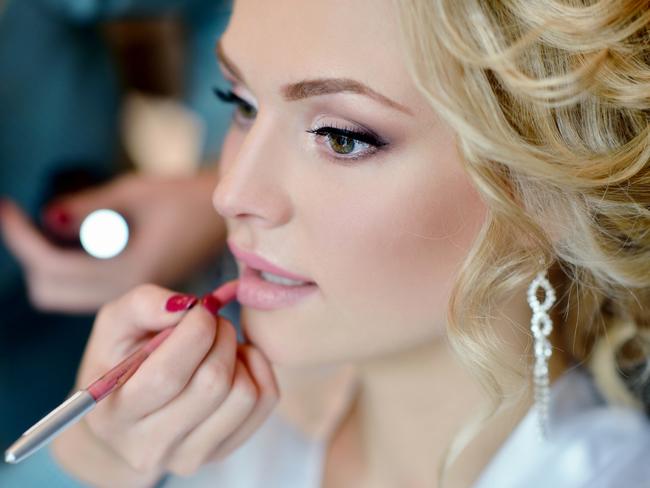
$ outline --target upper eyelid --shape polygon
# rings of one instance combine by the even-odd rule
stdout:
[[[233,103],[244,103],[252,106],[251,104],[231,90],[223,90],[219,88],[215,87],[213,90],[216,96],[221,99],[228,98],[231,100],[223,100],[225,101],[229,101]]]
[[[320,118],[317,122],[315,130],[319,130],[323,128],[332,128],[338,131],[365,136],[372,139],[381,145],[387,145],[391,142],[378,134],[378,133],[362,124],[357,122],[347,121],[329,121],[325,118]]]
[[[374,133],[350,128],[340,128],[333,125],[326,124],[322,126],[306,131],[320,136],[319,132],[323,132],[344,135],[364,144],[368,144],[377,147],[388,145],[388,143]]]
[[[257,109],[257,103],[254,101],[249,101],[244,95],[238,94],[235,91],[238,82],[234,82],[230,82],[232,86],[233,87],[227,88],[227,91],[233,95],[235,97],[241,100],[245,103],[246,103],[252,107]],[[226,80],[229,81],[231,80]]]

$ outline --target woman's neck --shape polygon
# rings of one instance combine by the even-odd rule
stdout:
[[[419,487],[437,486],[438,467],[445,457],[445,452],[462,428],[476,418],[485,401],[485,396],[478,384],[454,354],[443,338],[401,353],[351,366],[310,371],[279,370],[280,389],[286,393],[279,406],[280,413],[304,430],[329,439],[328,462],[333,469],[326,468],[326,486]],[[530,396],[524,396],[511,407],[500,412],[472,440],[448,471],[447,486],[460,487],[471,485],[500,446],[530,407]],[[504,322],[504,329],[509,330],[509,353],[524,360],[531,355],[527,330]],[[511,322],[524,325],[531,318],[526,302],[521,300],[504,307]],[[346,397],[352,383],[355,387],[355,398]],[[553,377],[560,374],[561,366],[555,366]]]
[[[359,440],[365,459],[365,469],[371,479],[367,486],[384,486],[425,487],[437,486],[438,471],[448,449],[462,428],[478,416],[486,399],[481,388],[452,352],[448,344],[441,340],[389,361],[364,365],[361,370],[358,402],[353,411]],[[462,469],[449,471],[450,478],[447,486],[459,487],[470,485],[520,418],[510,415],[504,425],[503,416],[489,423],[489,437],[486,430],[476,436],[461,458]]]
[[[361,488],[437,486],[437,468],[443,459],[445,451],[461,428],[475,415],[485,398],[477,384],[453,354],[446,343],[441,340],[391,358],[352,366],[304,371],[276,369],[282,395],[278,409],[281,416],[311,438],[320,441],[329,441],[324,487],[353,486]],[[478,436],[464,452],[460,462],[462,469],[451,470],[448,486],[458,487],[469,486],[525,411],[509,417],[510,422],[491,423],[484,436]]]

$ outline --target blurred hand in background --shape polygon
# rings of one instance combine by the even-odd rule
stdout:
[[[178,177],[158,177],[134,173],[121,176],[104,185],[58,199],[49,206],[43,219],[51,232],[64,237],[72,237],[78,234],[81,223],[90,212],[102,208],[110,208],[126,216],[131,228],[129,243],[122,253],[112,259],[96,259],[82,250],[62,248],[52,244],[19,207],[10,201],[3,202],[0,214],[0,228],[7,247],[21,265],[25,273],[30,301],[40,310],[70,313],[94,312],[104,303],[115,298],[139,283],[152,282],[165,286],[171,286],[187,278],[211,260],[216,261],[224,244],[225,228],[221,219],[212,207],[211,197],[216,181],[216,170],[206,169],[192,176]]]

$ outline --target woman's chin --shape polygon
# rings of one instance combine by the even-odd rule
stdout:
[[[318,340],[318,336],[309,325],[314,323],[306,319],[299,319],[296,315],[283,312],[279,310],[271,312],[242,307],[241,318],[240,322],[245,336],[249,342],[259,349],[276,366],[299,367],[327,362],[329,358],[323,358],[322,340]]]

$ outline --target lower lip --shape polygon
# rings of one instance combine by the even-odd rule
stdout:
[[[318,289],[317,285],[311,284],[296,286],[288,286],[270,282],[262,279],[258,271],[256,271],[247,266],[244,266],[239,278],[239,283],[237,293],[237,299],[242,305],[261,310],[272,310],[292,306],[313,293]]]

